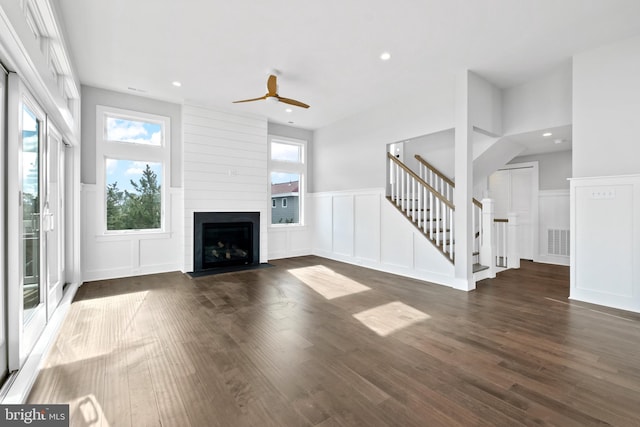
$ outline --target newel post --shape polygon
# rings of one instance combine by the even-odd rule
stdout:
[[[491,278],[496,278],[496,249],[494,221],[495,215],[495,204],[493,200],[487,198],[482,200],[482,229],[480,253],[479,261],[481,265],[488,266],[490,271],[489,276]]]
[[[518,251],[517,230],[518,225],[517,218],[517,213],[508,213],[508,233],[507,264],[507,268],[520,268],[520,259]]]

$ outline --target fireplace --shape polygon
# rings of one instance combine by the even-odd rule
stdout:
[[[260,212],[194,212],[194,273],[204,273],[222,271],[229,271],[259,265],[260,261],[259,249],[260,225]]]

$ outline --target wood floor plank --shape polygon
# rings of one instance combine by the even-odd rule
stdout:
[[[323,426],[543,426],[640,425],[640,351],[640,315],[568,300],[568,267],[521,262],[521,269],[502,272],[496,278],[479,282],[476,290],[469,293],[311,256],[273,261],[275,267],[192,279],[178,272],[87,283],[80,288],[60,332],[27,401],[31,403],[70,403],[73,425],[134,426]]]

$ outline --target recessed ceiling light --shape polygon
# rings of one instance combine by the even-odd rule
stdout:
[[[552,136],[552,133],[550,132],[545,132],[547,133],[542,133],[544,134],[541,136],[546,137]]]
[[[180,81],[174,81],[173,80],[172,85],[176,87],[181,87],[182,85]]]
[[[380,55],[380,59],[384,61],[388,61],[391,57],[391,54],[388,52],[384,52]]]
[[[284,110],[288,113],[291,113],[292,111],[292,109],[291,108],[287,108]]]
[[[555,144],[559,144],[564,142],[564,139],[555,139],[554,142]]]

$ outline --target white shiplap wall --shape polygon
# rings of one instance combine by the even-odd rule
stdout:
[[[223,212],[246,211],[260,212],[260,262],[267,262],[268,254],[267,236],[268,176],[267,141],[267,120],[263,117],[237,114],[205,107],[185,105],[183,109],[183,145],[184,225],[184,261],[183,272],[193,271],[193,212]]]

